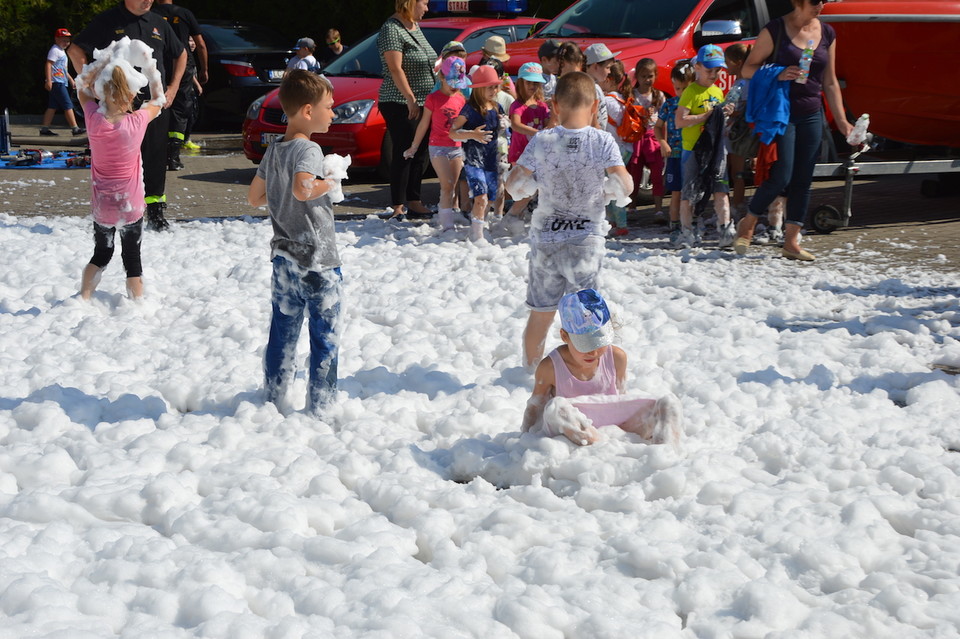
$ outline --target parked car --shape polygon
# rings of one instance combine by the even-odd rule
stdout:
[[[250,102],[277,87],[282,79],[288,59],[295,53],[291,47],[295,42],[268,28],[259,25],[225,20],[200,20],[201,33],[208,48],[208,69],[209,79],[202,94],[200,121],[206,124],[215,123],[236,124],[242,121]]]
[[[579,0],[537,31],[534,38],[508,45],[509,60],[505,68],[513,74],[525,62],[538,61],[537,52],[543,41],[550,38],[574,41],[583,49],[593,43],[602,42],[615,52],[628,70],[632,71],[639,59],[647,57],[655,59],[659,68],[656,86],[668,94],[674,94],[668,73],[676,61],[694,56],[701,45],[712,43],[725,47],[736,42],[752,44],[763,27],[770,19],[786,14],[791,10],[790,0],[642,0]],[[729,78],[723,71],[717,84],[725,91],[729,88]]]
[[[322,70],[334,86],[334,105],[335,119],[327,133],[314,135],[314,139],[325,151],[351,156],[353,167],[378,169],[386,175],[390,155],[391,143],[384,120],[377,106],[378,93],[382,82],[380,57],[376,44],[376,31],[349,48],[343,55]],[[468,52],[479,50],[490,35],[500,35],[509,43],[526,37],[531,26],[538,22],[536,18],[516,17],[508,18],[445,17],[424,19],[419,27],[437,52],[450,40],[460,40]],[[242,127],[244,153],[252,162],[259,163],[268,145],[284,135],[287,124],[275,89],[250,104]]]

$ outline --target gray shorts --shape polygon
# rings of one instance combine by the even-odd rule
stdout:
[[[429,158],[440,157],[450,159],[464,158],[462,147],[428,145]]]
[[[596,288],[601,262],[606,249],[606,239],[600,236],[590,235],[573,241],[567,242],[545,243],[532,242],[528,259],[528,281],[526,303],[531,310],[544,312],[555,311],[562,296],[586,288]]]

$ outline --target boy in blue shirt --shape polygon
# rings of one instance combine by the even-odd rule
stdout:
[[[306,308],[310,337],[310,349],[307,411],[316,412],[332,400],[337,385],[338,329],[342,291],[341,264],[336,247],[334,221],[330,191],[338,186],[332,179],[323,179],[323,155],[319,146],[309,138],[313,134],[327,131],[333,119],[333,87],[326,78],[306,70],[296,69],[287,72],[279,88],[279,99],[289,122],[284,138],[268,147],[248,191],[248,202],[253,206],[267,205],[274,232],[271,242],[273,271],[272,282],[272,316],[269,337],[264,357],[266,400],[281,405],[296,371],[296,347]]]

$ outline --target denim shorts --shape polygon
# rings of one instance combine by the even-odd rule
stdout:
[[[664,179],[665,192],[679,192],[682,188],[682,161],[680,157],[671,157],[666,159]]]
[[[68,91],[67,85],[63,83],[53,82],[48,97],[48,108],[59,110],[66,110],[73,109],[74,107]]]
[[[430,158],[441,158],[454,159],[463,158],[464,154],[461,146],[445,146],[429,145],[428,149]]]
[[[470,192],[470,197],[474,197],[485,194],[491,201],[497,199],[498,189],[498,181],[499,177],[497,171],[488,171],[481,168],[470,166],[465,166],[463,171],[466,177]]]
[[[596,235],[588,235],[569,242],[539,243],[535,241],[531,243],[528,259],[528,281],[526,303],[531,310],[545,312],[556,310],[559,302],[563,295],[587,288],[595,288],[605,250],[606,242],[604,237]]]

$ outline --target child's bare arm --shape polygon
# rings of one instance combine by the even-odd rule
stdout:
[[[254,207],[259,207],[267,204],[266,195],[266,184],[265,180],[258,176],[255,175],[248,189],[248,203]]]
[[[679,106],[676,113],[676,124],[677,128],[684,128],[703,124],[709,116],[712,109],[712,105],[708,104],[703,107],[706,109],[703,114],[693,115],[688,107],[683,106]]]
[[[299,201],[306,201],[318,198],[330,191],[333,187],[332,180],[324,179],[310,173],[304,172],[297,172],[294,176],[292,187],[292,195]]]
[[[405,158],[409,159],[413,157],[423,140],[431,124],[432,112],[429,108],[423,107],[421,114],[420,120],[417,127],[414,138],[409,148],[402,154]]]
[[[466,130],[462,128],[467,120],[466,116],[458,116],[451,125],[449,136],[453,141],[461,141],[474,140],[485,144],[490,141],[492,134],[484,125],[472,130]]]
[[[555,374],[552,361],[547,356],[539,364],[535,373],[534,389],[525,409],[522,426],[522,431],[527,432],[536,428],[542,418],[544,406],[555,395]]]
[[[536,134],[538,130],[521,122],[521,113],[516,112],[510,116],[510,126],[512,130],[528,136],[532,136]]]

